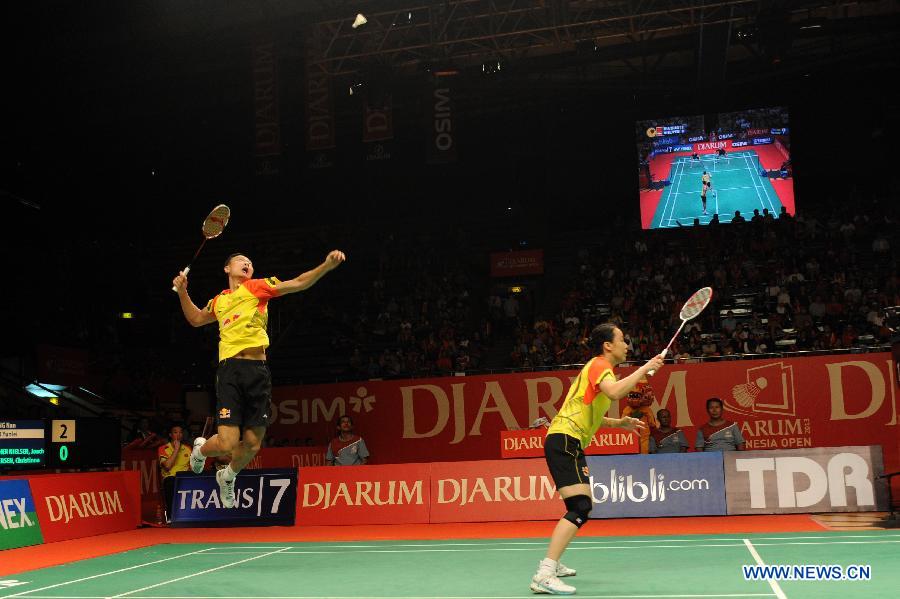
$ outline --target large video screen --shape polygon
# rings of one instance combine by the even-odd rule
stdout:
[[[671,117],[636,122],[636,134],[639,159],[639,188],[642,229],[674,228],[709,224],[715,220],[721,223],[749,222],[756,216],[777,218],[784,212],[794,216],[795,208],[788,110],[781,106],[706,115]]]

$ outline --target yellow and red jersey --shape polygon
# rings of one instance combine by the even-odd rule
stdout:
[[[611,399],[600,391],[599,385],[602,380],[609,377],[615,378],[610,362],[599,356],[590,360],[582,369],[571,385],[561,409],[553,419],[547,433],[561,433],[580,440],[582,448],[586,448],[596,432],[602,425],[603,419],[611,404]]]
[[[275,276],[262,279],[253,279],[243,282],[237,290],[226,289],[209,301],[204,309],[214,314],[219,324],[220,337],[219,350],[219,361],[229,358],[248,348],[255,347],[269,347],[269,339],[266,331],[268,318],[267,304],[270,299],[279,295],[275,287],[280,282]]]
[[[174,475],[178,472],[188,471],[190,456],[191,449],[184,444],[181,444],[178,454],[171,468],[167,470],[163,464],[170,458],[174,450],[173,442],[158,447],[158,456],[162,478],[166,478]]]

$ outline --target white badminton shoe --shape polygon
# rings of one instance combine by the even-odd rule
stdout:
[[[225,472],[225,468],[216,472],[216,479],[219,486],[220,494],[220,498],[223,507],[228,508],[234,507],[235,501],[235,494],[234,489],[236,477],[230,480],[226,480],[224,476]]]
[[[530,589],[535,593],[542,594],[565,595],[573,595],[576,591],[575,587],[563,583],[557,576],[550,574],[539,573],[535,574],[530,585]]]
[[[556,576],[561,577],[575,576],[577,572],[575,569],[565,566],[560,561],[557,565]]]
[[[206,459],[207,458],[200,453],[200,448],[208,441],[202,437],[197,437],[194,441],[192,451],[190,455],[190,465],[193,472],[197,474],[202,473]]]

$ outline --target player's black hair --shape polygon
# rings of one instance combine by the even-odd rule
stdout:
[[[716,397],[710,397],[706,402],[706,407],[707,411],[709,410],[709,406],[713,403],[717,403],[722,407],[724,408],[724,404],[722,400],[720,398]]]
[[[238,256],[245,256],[247,255],[241,252],[236,252],[238,253],[233,253],[228,256],[224,264],[224,268],[229,266],[232,259]]]
[[[613,323],[604,323],[594,328],[591,334],[591,345],[601,352],[603,348],[603,343],[608,342],[613,342],[616,328],[619,328]]]

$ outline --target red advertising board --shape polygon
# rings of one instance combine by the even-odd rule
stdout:
[[[522,251],[494,252],[490,254],[490,271],[492,277],[502,277],[543,274],[544,268],[543,250],[524,250]]]
[[[381,466],[373,465],[299,468],[296,524],[301,525],[327,525],[428,523],[430,495],[429,478],[430,464],[406,464]]]
[[[140,524],[140,485],[138,471],[116,471],[112,472],[82,473],[32,476],[28,479],[31,488],[36,510],[45,542],[52,542],[122,531],[137,528]]]
[[[560,518],[564,507],[543,459],[525,459],[521,460],[493,460],[473,462],[447,462],[431,464],[431,522],[455,522],[552,520]]]
[[[706,422],[705,402],[710,396],[723,398],[726,418],[739,422],[749,449],[779,449],[880,444],[883,448],[886,471],[900,470],[898,455],[897,385],[890,353],[874,353],[691,364],[666,365],[651,381],[656,395],[652,411],[665,407],[672,413],[673,424],[682,429],[693,447],[697,428]],[[277,387],[272,391],[276,409],[269,435],[292,438],[321,437],[342,414],[349,413],[371,452],[371,463],[425,462],[500,459],[499,434],[503,430],[524,428],[540,416],[554,417],[577,370],[424,379],[358,382],[308,386]],[[618,417],[622,403],[612,405],[609,416]],[[620,378],[634,369],[618,368]]]
[[[291,468],[321,466],[325,465],[326,446],[305,446],[303,447],[271,447],[263,448],[245,468],[252,469],[279,468]]]
[[[140,492],[141,520],[148,522],[155,523],[161,518],[164,509],[162,500],[158,453],[158,448],[152,448],[132,449],[127,447],[122,450],[122,470],[137,472],[139,478]]]
[[[510,458],[531,458],[544,456],[543,448],[547,430],[542,428],[511,431],[500,431],[501,457],[505,459]],[[640,449],[638,435],[629,431],[613,428],[600,428],[585,451],[585,455],[603,455],[639,453]]]

